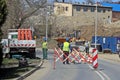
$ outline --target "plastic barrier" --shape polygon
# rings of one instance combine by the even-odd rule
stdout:
[[[28,40],[28,30],[26,28],[25,33],[25,39]]]
[[[21,29],[21,40],[24,40],[24,36],[25,38],[24,33],[24,29]]]
[[[64,52],[59,48],[57,50],[55,47],[54,51],[54,55],[53,53],[54,60],[53,69],[57,68],[56,67],[56,62],[59,60],[62,62],[66,61],[68,59],[69,62],[72,63],[75,61],[78,63],[82,63],[80,62],[92,64],[93,60],[92,62],[92,56],[91,55],[86,53],[82,53],[78,51],[75,49],[73,49],[73,50],[68,56],[64,54]],[[63,57],[63,54],[65,57],[64,61],[62,57]]]
[[[31,29],[18,29],[18,40],[32,40],[32,33]]]
[[[31,29],[28,29],[29,40],[32,40],[32,34]]]
[[[21,38],[21,31],[22,30],[18,29],[18,40],[22,39]]]
[[[98,50],[97,49],[93,49],[93,68],[96,69],[98,68],[98,60],[97,62],[98,56]]]

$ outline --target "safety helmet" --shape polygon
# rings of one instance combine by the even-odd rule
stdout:
[[[66,41],[69,41],[69,39],[70,38],[66,37]]]
[[[47,39],[48,38],[44,37],[43,40],[46,41]]]

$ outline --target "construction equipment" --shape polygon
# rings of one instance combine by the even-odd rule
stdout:
[[[58,38],[53,39],[57,41],[57,46],[60,48],[62,48],[62,45],[64,41],[65,43],[66,39],[62,37],[58,37]]]
[[[3,43],[5,40],[6,42],[4,43],[7,43],[3,46],[7,45],[6,46],[7,49],[5,49],[10,51],[7,51],[10,55],[11,58],[13,55],[20,55],[31,58],[35,58],[36,54],[35,56],[36,42],[36,40],[34,40],[32,34],[33,36],[32,31],[31,29],[9,29],[8,32],[8,39],[4,39]]]

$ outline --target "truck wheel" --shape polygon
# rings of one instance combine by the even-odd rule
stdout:
[[[30,57],[31,59],[35,59],[36,58],[36,54],[34,53],[30,53]]]
[[[118,54],[120,59],[120,52]]]
[[[5,56],[5,58],[10,58],[10,54],[8,53],[6,53]]]
[[[9,53],[10,58],[12,58],[12,53]]]
[[[0,67],[2,65],[3,57],[2,48],[0,48]]]

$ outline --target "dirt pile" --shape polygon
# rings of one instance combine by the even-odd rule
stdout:
[[[97,29],[97,35],[100,36],[115,36],[119,37],[120,35],[120,21],[118,21],[116,22],[102,26],[99,26],[98,24]],[[95,34],[95,26],[94,25],[92,26],[82,26],[78,28],[81,30],[81,36],[86,38],[87,40],[91,40],[92,36],[96,35]]]

